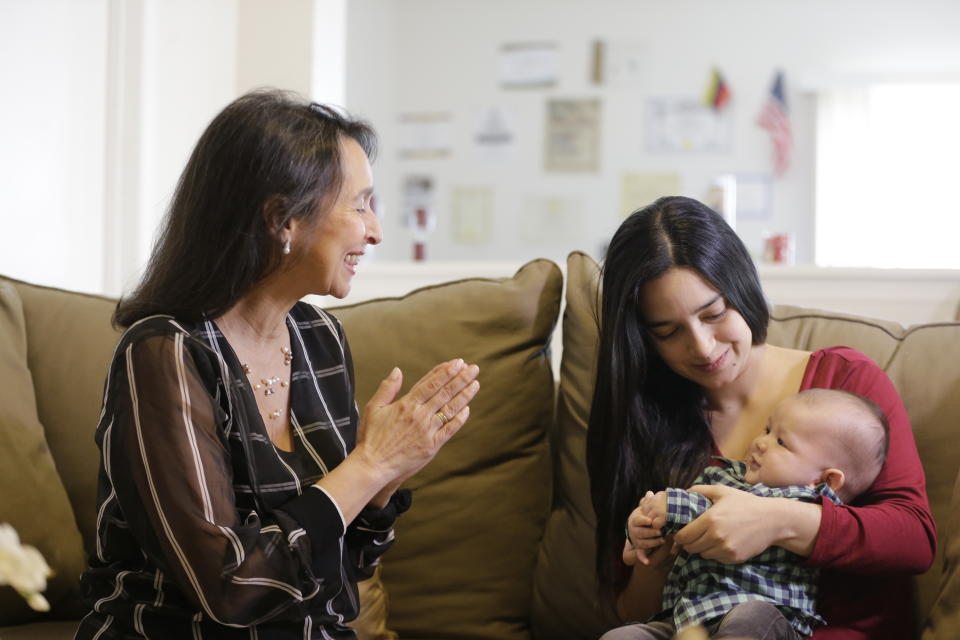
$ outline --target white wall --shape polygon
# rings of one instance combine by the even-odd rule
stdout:
[[[0,79],[4,86],[0,123],[4,152],[0,161],[0,273],[64,287],[117,294],[137,277],[183,164],[203,127],[232,97],[255,85],[287,86],[345,106],[374,123],[381,135],[382,151],[374,169],[384,211],[385,243],[375,252],[378,260],[408,259],[412,234],[400,225],[402,179],[409,173],[427,172],[437,177],[440,224],[431,239],[432,259],[523,261],[544,255],[561,263],[571,247],[595,253],[619,222],[620,174],[630,170],[672,170],[682,173],[685,192],[698,197],[717,173],[765,171],[770,151],[766,133],[753,125],[775,66],[786,68],[797,141],[794,169],[774,187],[774,218],[767,226],[740,222],[739,229],[754,246],[764,227],[795,233],[801,262],[813,257],[813,89],[840,76],[960,70],[960,4],[949,0],[865,1],[675,0],[521,0],[276,0],[1,0],[0,5]],[[651,156],[641,151],[640,126],[643,99],[650,95],[701,95],[712,65],[720,66],[734,91],[737,143],[732,153],[721,156]],[[545,174],[542,169],[544,105],[547,98],[597,96],[603,99],[603,169],[596,175]],[[503,42],[557,41],[564,64],[559,86],[545,90],[502,90],[497,83],[497,52]],[[445,110],[454,115],[454,156],[441,162],[398,160],[398,113]],[[584,207],[576,240],[551,246],[517,233],[527,195],[555,195],[578,197]],[[639,42],[649,54],[643,89],[595,87],[588,83],[589,45],[595,39]],[[493,185],[496,229],[493,242],[483,248],[456,244],[449,233],[450,188],[462,185]],[[469,149],[480,109],[501,104],[514,113],[518,145],[515,163],[484,164]]]
[[[441,217],[431,248],[434,259],[525,259],[541,255],[560,260],[570,248],[595,252],[619,223],[620,177],[623,171],[664,170],[680,172],[684,193],[701,199],[716,174],[769,172],[771,151],[767,134],[753,123],[769,89],[775,67],[785,69],[796,142],[791,171],[773,185],[773,218],[767,222],[738,222],[738,230],[753,250],[758,249],[763,231],[789,231],[797,237],[799,262],[812,261],[814,228],[814,97],[811,91],[826,81],[864,74],[960,69],[960,3],[947,0],[845,0],[780,1],[752,0],[591,0],[558,2],[551,0],[488,0],[481,2],[438,0],[353,0],[349,22],[348,107],[371,116],[383,134],[385,154],[373,168],[388,209],[384,227],[386,239],[377,256],[394,260],[409,256],[411,232],[400,225],[401,187],[405,174],[432,173],[439,187],[437,202]],[[641,123],[644,97],[653,96],[701,96],[712,65],[721,68],[732,90],[736,141],[731,154],[648,155],[642,150]],[[544,103],[549,97],[602,97],[602,168],[599,174],[546,174],[543,170]],[[497,52],[502,43],[547,41],[559,43],[563,64],[559,86],[550,89],[504,90],[497,83]],[[455,141],[453,157],[446,160],[399,161],[392,143],[398,112],[449,111],[454,117]],[[576,196],[584,205],[578,238],[563,246],[550,246],[517,237],[526,195]],[[490,245],[472,246],[453,243],[448,220],[451,187],[467,185],[493,185],[496,233]],[[597,87],[588,83],[589,44],[598,37],[611,42],[638,42],[646,52],[645,86],[639,90]],[[486,165],[473,154],[470,143],[480,108],[501,104],[514,114],[518,140],[517,160],[508,164]],[[930,185],[952,198],[949,185]]]
[[[181,172],[198,137],[215,114],[240,93],[257,86],[285,87],[309,95],[315,82],[313,44],[315,6],[340,10],[339,30],[342,50],[344,0],[202,0],[1,0],[0,5],[0,81],[5,89],[0,108],[0,134],[5,152],[0,156],[0,273],[39,283],[115,295],[135,284],[148,257],[157,230]],[[334,63],[342,69],[343,55]]]
[[[107,0],[4,0],[0,10],[0,142],[0,273],[29,280],[91,291],[99,290],[103,265],[103,203],[107,53]]]
[[[134,284],[149,254],[157,228],[165,212],[177,181],[197,139],[212,118],[236,95],[238,11],[236,0],[165,0],[161,2],[149,0],[145,3],[145,30],[142,73],[141,172],[138,225],[136,237],[138,264],[132,265],[124,279],[125,289]]]
[[[312,60],[313,0],[278,0],[267,2],[260,0],[235,0],[228,3],[238,7],[238,18],[236,35],[237,75],[234,90],[239,94],[258,87],[271,86],[296,91],[306,95],[310,94],[312,78]]]

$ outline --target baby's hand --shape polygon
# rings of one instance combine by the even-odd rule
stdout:
[[[653,521],[653,526],[657,528],[661,528],[666,524],[667,502],[667,495],[665,491],[660,491],[656,493],[648,491],[641,500],[639,506],[641,511],[649,518]]]

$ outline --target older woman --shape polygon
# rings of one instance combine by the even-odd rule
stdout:
[[[426,464],[469,417],[469,403],[479,388],[477,367],[457,360],[439,364],[399,399],[403,375],[395,367],[360,414],[354,399],[354,380],[349,348],[341,325],[332,315],[299,300],[308,294],[346,295],[366,247],[381,242],[381,229],[372,206],[373,182],[368,158],[374,154],[375,136],[372,129],[331,109],[278,91],[247,94],[226,107],[203,133],[181,177],[166,221],[140,286],[116,309],[115,322],[126,329],[118,344],[108,376],[96,439],[101,451],[97,546],[81,584],[92,609],[80,625],[76,638],[162,637],[167,638],[334,638],[355,636],[345,625],[358,614],[357,579],[367,576],[392,541],[395,517],[409,506],[409,495],[399,485]]]
[[[934,558],[936,534],[925,491],[924,478],[908,417],[899,396],[885,373],[867,356],[844,346],[808,352],[765,344],[769,314],[756,270],[742,242],[718,214],[689,197],[666,197],[630,215],[613,237],[604,267],[602,313],[597,377],[589,428],[587,459],[597,523],[597,571],[625,621],[645,619],[659,611],[663,586],[676,551],[636,506],[646,491],[690,484],[714,455],[744,460],[751,441],[763,431],[768,416],[779,400],[807,388],[842,389],[870,399],[884,410],[890,425],[888,457],[874,483],[849,505],[803,503],[779,498],[762,498],[728,487],[697,487],[714,505],[674,536],[682,550],[726,563],[743,562],[774,545],[803,556],[807,565],[821,568],[817,610],[828,622],[814,633],[813,638],[850,639],[906,638],[913,636],[911,575],[927,571]]]

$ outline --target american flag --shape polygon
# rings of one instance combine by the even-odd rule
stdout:
[[[782,71],[777,71],[769,96],[757,119],[757,124],[769,132],[773,144],[774,158],[774,173],[779,176],[784,174],[790,163],[790,156],[792,145],[792,135],[784,89],[784,75]]]

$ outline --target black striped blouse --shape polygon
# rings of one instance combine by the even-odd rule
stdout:
[[[136,637],[173,638],[353,638],[354,634],[344,623],[358,615],[356,580],[370,575],[381,554],[392,544],[394,518],[410,504],[407,492],[398,492],[384,510],[366,509],[351,523],[346,523],[336,501],[312,484],[340,462],[354,446],[358,421],[351,358],[341,325],[334,317],[306,303],[298,303],[287,316],[292,351],[290,399],[294,446],[292,453],[275,448],[268,436],[242,366],[213,321],[184,324],[167,315],[139,320],[121,336],[108,376],[96,439],[102,455],[98,484],[97,544],[80,584],[92,610],[81,622],[77,639]]]

